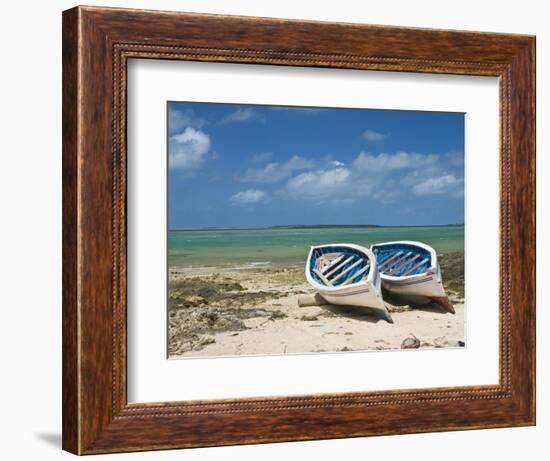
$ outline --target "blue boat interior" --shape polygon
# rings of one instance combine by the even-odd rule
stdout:
[[[377,261],[379,272],[383,274],[397,277],[401,277],[422,274],[432,267],[431,255],[429,251],[421,247],[415,245],[402,243],[393,244],[375,245],[372,249]]]
[[[371,268],[368,256],[364,253],[354,248],[339,246],[328,246],[314,249],[310,259],[309,270],[311,275],[318,283],[328,286],[341,286],[359,282],[367,277]]]

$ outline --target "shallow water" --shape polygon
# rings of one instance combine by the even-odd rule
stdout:
[[[168,232],[168,262],[170,267],[202,267],[206,266],[225,267],[264,267],[274,265],[292,265],[305,263],[310,246],[331,243],[353,243],[368,247],[375,243],[396,240],[414,240],[423,242],[433,247],[440,254],[464,250],[464,226],[428,227],[386,227],[366,228],[362,227],[298,228],[215,229],[201,230],[176,230]]]

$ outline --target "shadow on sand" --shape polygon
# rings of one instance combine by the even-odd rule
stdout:
[[[332,305],[328,304],[319,307],[337,316],[340,316],[356,320],[363,321],[376,324],[380,321],[386,321],[384,316],[385,314],[381,312],[379,313],[377,309],[371,308],[347,306]]]
[[[383,295],[385,303],[390,305],[390,311],[392,310],[391,306],[398,308],[406,307],[412,310],[417,310],[431,313],[448,314],[449,312],[445,310],[442,306],[426,298],[416,296],[412,297],[408,297],[401,295],[396,295],[390,292],[384,291]]]

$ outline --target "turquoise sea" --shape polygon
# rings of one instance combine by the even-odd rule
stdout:
[[[373,243],[396,240],[414,240],[423,242],[434,247],[439,254],[457,251],[464,251],[464,226],[428,226],[426,227],[340,227],[221,229],[193,230],[172,230],[168,232],[168,262],[170,267],[247,267],[275,265],[292,265],[305,263],[310,246],[329,243],[353,243],[368,247]]]

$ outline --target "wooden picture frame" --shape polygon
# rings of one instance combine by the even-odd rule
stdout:
[[[78,454],[85,454],[317,439],[535,425],[535,37],[527,36],[393,27],[86,7],[79,7],[63,12],[63,449]],[[500,83],[500,337],[498,385],[283,397],[129,404],[126,395],[126,111],[126,62],[132,58],[207,61],[468,75],[497,76]]]

